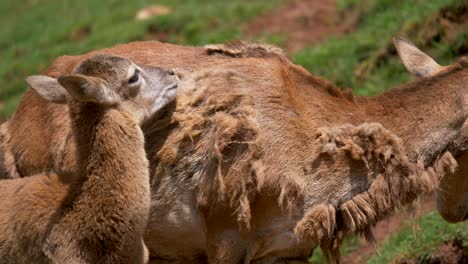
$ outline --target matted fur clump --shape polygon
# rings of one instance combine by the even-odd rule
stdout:
[[[298,224],[295,229],[295,233],[300,236],[317,241],[331,258],[337,259],[339,255],[339,245],[344,236],[350,234],[362,234],[369,240],[374,240],[370,228],[380,220],[392,213],[403,205],[409,203],[423,193],[432,191],[437,187],[439,179],[447,173],[454,173],[457,165],[455,160],[450,153],[446,152],[429,167],[424,167],[423,161],[410,161],[401,140],[398,137],[378,123],[365,123],[359,126],[347,125],[329,128],[320,128],[316,135],[317,141],[321,146],[321,152],[334,157],[339,152],[346,152],[350,159],[363,161],[368,168],[378,168],[380,172],[370,185],[367,191],[358,194],[335,209],[332,205],[318,205],[308,211],[306,215]]]
[[[16,167],[15,158],[11,150],[11,134],[7,129],[7,123],[0,124],[0,179],[16,178],[20,177]]]
[[[189,178],[198,189],[197,203],[200,208],[205,211],[230,206],[235,210],[239,224],[244,228],[250,228],[250,204],[260,183],[262,176],[262,166],[259,160],[259,149],[257,145],[257,137],[259,128],[253,106],[253,98],[246,93],[244,89],[248,87],[248,79],[233,71],[225,70],[211,70],[194,73],[183,80],[180,85],[176,108],[166,129],[170,131],[156,155],[157,162],[153,177],[157,178],[169,174],[179,172]]]
[[[217,44],[207,45],[204,47],[209,55],[220,54],[236,58],[244,58],[248,57],[261,58],[276,56],[286,57],[286,55],[282,49],[276,46],[267,44],[261,44],[253,43],[245,41],[232,41],[224,44]]]

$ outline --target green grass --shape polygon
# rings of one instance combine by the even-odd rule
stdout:
[[[385,264],[392,263],[393,260],[401,258],[408,259],[421,257],[423,259],[428,257],[433,253],[435,248],[450,240],[458,239],[463,241],[465,250],[468,250],[468,223],[449,224],[443,220],[437,212],[434,211],[418,218],[408,220],[402,224],[401,229],[395,233],[388,239],[380,244],[379,249],[379,253],[375,250],[370,256],[365,256],[361,259],[368,259],[365,263],[372,264]],[[358,248],[360,244],[358,236],[345,239],[341,248],[342,255],[345,256],[351,253]],[[325,257],[320,249],[316,249],[313,256],[308,260],[313,264],[325,263]],[[417,222],[419,231],[415,233],[413,228]]]
[[[411,1],[403,0],[369,0],[365,1],[347,0],[341,0],[338,5],[345,10],[352,7],[357,7],[364,11],[357,30],[345,36],[339,37],[332,37],[318,45],[300,51],[294,58],[296,62],[303,65],[314,74],[320,75],[334,82],[339,86],[345,88],[352,88],[358,95],[374,95],[390,87],[408,81],[410,78],[399,61],[395,56],[383,57],[378,57],[379,53],[391,50],[391,38],[402,33],[418,44],[417,40],[422,38],[421,32],[432,27],[436,28],[440,25],[427,24],[425,29],[423,24],[426,18],[432,18],[441,8],[462,6],[463,1],[455,0]],[[468,42],[467,34],[461,32],[457,41],[450,41],[443,39],[438,43],[431,41],[424,43],[423,48],[441,62],[446,63],[454,59],[457,45],[463,45]]]
[[[285,2],[287,0],[246,0],[228,1],[206,0],[137,0],[133,1],[103,0],[99,1],[89,0],[72,1],[54,0],[1,0],[0,5],[0,54],[2,61],[0,68],[0,118],[11,114],[26,88],[23,80],[26,76],[38,73],[46,69],[57,56],[79,54],[93,50],[131,41],[148,39],[148,28],[152,29],[167,36],[166,41],[181,44],[199,45],[245,38],[242,33],[243,26],[256,16]],[[171,14],[154,18],[143,22],[134,20],[135,14],[142,8],[156,3],[172,8]],[[75,36],[78,31],[87,28],[90,34],[81,39]],[[265,35],[262,39],[280,43],[282,38]]]
[[[445,242],[452,240],[456,238],[461,239],[464,243],[465,250],[468,250],[468,224],[467,222],[455,224],[450,224],[444,221],[436,212],[423,216],[418,219],[406,222],[401,230],[392,236],[389,240],[384,242],[380,249],[381,255],[374,254],[366,263],[373,264],[386,264],[397,258],[412,258],[429,256],[437,246],[441,245]],[[420,230],[415,237],[413,230],[414,221],[418,222]]]

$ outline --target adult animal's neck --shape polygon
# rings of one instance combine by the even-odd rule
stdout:
[[[438,76],[421,80],[390,91],[369,100],[366,106],[366,114],[372,121],[381,123],[385,127],[398,135],[402,139],[411,160],[422,159],[426,166],[430,164],[445,151],[457,152],[454,143],[459,136],[463,125],[467,117],[464,100],[466,85],[468,77],[462,70],[455,70]]]

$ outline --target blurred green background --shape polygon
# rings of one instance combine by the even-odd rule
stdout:
[[[157,40],[186,45],[202,45],[236,39],[273,43],[284,48],[295,62],[304,66],[314,74],[325,77],[343,88],[351,88],[356,94],[371,96],[411,79],[397,58],[391,40],[393,36],[402,35],[410,39],[442,64],[447,64],[464,54],[468,54],[468,0],[248,0],[217,1],[213,0],[137,0],[133,1],[103,0],[96,1],[90,0],[1,0],[0,5],[0,119],[6,119],[12,114],[26,87],[23,80],[26,76],[44,71],[57,56],[79,54],[121,43],[139,40]],[[439,248],[448,241],[455,241],[464,254],[468,257],[468,224],[449,225],[443,222],[437,214],[430,213],[420,218],[402,222],[401,227],[380,241],[380,256],[375,249],[365,253],[359,253],[364,244],[358,239],[347,240],[343,254],[352,256],[345,263],[387,263],[391,262],[408,263],[403,259],[411,259],[419,263],[433,263]],[[138,11],[156,4],[155,15],[145,20],[135,19]],[[321,263],[324,259],[318,251],[310,261]],[[414,233],[413,228],[417,222],[421,231]],[[359,254],[359,258],[354,258],[352,254]]]

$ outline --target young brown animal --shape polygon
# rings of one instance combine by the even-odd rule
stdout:
[[[466,102],[468,71],[463,60],[441,73],[390,91],[374,98],[363,98],[340,92],[337,88],[294,64],[277,48],[247,43],[233,43],[202,48],[186,47],[155,42],[138,42],[113,47],[104,51],[130,57],[137,62],[154,66],[163,65],[195,71],[185,81],[175,103],[162,111],[172,115],[156,115],[143,126],[152,179],[152,198],[151,213],[145,237],[153,263],[306,263],[314,247],[319,245],[334,253],[344,235],[368,232],[371,225],[424,192],[434,190],[441,176],[453,171],[456,165],[451,155],[464,152],[456,142],[466,143],[468,139],[461,131],[467,117]],[[22,176],[41,170],[68,170],[74,166],[73,144],[67,143],[66,109],[42,101],[32,92],[28,90],[11,120],[4,127],[5,168]],[[58,58],[46,74],[54,76],[66,73],[94,52],[82,56]],[[38,144],[33,138],[47,138],[47,144]],[[61,157],[62,163],[54,163],[52,157]],[[53,131],[44,129],[51,126],[61,128]]]
[[[76,148],[77,170],[73,175],[48,173],[27,178],[0,181],[0,263],[142,263],[147,261],[147,253],[142,237],[148,218],[150,206],[150,192],[148,162],[144,148],[144,137],[139,125],[147,116],[151,115],[175,97],[178,79],[173,72],[151,67],[138,66],[126,58],[102,54],[90,58],[79,64],[72,74],[62,75],[56,79],[42,75],[27,77],[26,82],[42,97],[54,103],[68,103],[73,136]]]

